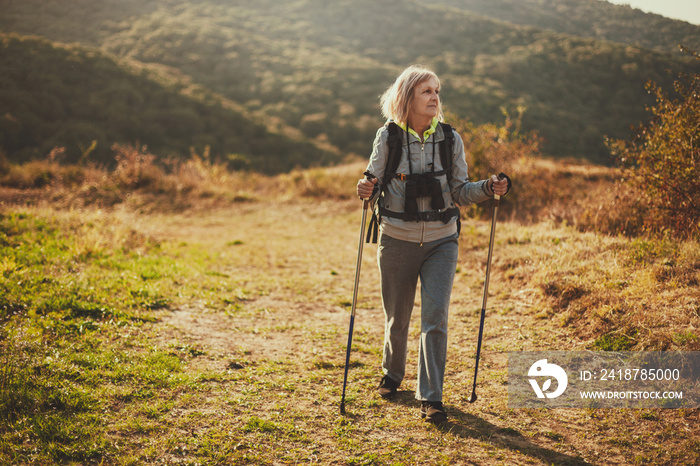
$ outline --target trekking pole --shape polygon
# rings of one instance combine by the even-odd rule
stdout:
[[[478,340],[472,392],[468,400],[469,403],[473,403],[477,400],[476,387],[478,368],[483,335],[483,331],[486,311],[488,290],[492,256],[496,222],[497,211],[500,203],[500,195],[494,194],[492,219],[487,263],[486,275],[484,284],[483,297],[481,312]],[[508,186],[511,187],[511,181],[505,174],[501,173],[498,176],[499,180],[508,179]]]
[[[345,415],[345,397],[350,359],[351,348],[355,315],[359,282],[362,256],[363,250],[365,227],[367,212],[370,203],[369,200],[363,200],[362,220],[359,241],[358,254],[356,266],[355,278],[352,301],[346,355],[342,394],[340,406],[340,413]],[[369,180],[369,175],[367,177]]]

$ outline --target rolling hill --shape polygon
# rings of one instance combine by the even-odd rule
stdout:
[[[504,21],[509,23],[599,40],[637,46],[663,53],[678,53],[678,43],[693,49],[700,49],[700,36],[697,25],[644,12],[626,5],[618,5],[599,0],[428,0],[429,3],[442,4],[477,13],[490,18]]]
[[[446,110],[480,124],[500,120],[504,110],[511,113],[524,106],[523,130],[537,130],[547,142],[543,150],[554,156],[586,158],[603,164],[610,161],[603,137],[626,138],[632,126],[647,118],[645,107],[653,102],[643,86],[650,79],[669,89],[678,71],[700,71],[699,64],[675,51],[673,44],[681,41],[690,47],[699,47],[700,27],[597,1],[475,0],[364,0],[324,2],[319,0],[261,0],[257,2],[161,0],[139,2],[131,0],[1,1],[0,31],[41,35],[53,41],[73,43],[150,67],[165,67],[206,92],[236,104],[250,120],[285,128],[277,133],[296,134],[294,142],[315,148],[305,155],[283,144],[278,152],[260,151],[255,155],[242,143],[237,150],[250,159],[252,168],[275,170],[331,162],[346,154],[366,155],[380,120],[377,97],[406,65],[417,62],[432,66],[443,78]],[[172,132],[201,141],[212,138],[193,121]],[[231,129],[254,145],[269,135]],[[154,147],[148,132],[123,135]],[[216,154],[233,151],[211,142]],[[294,163],[266,163],[267,158]]]
[[[73,163],[86,159],[108,164],[112,161],[111,145],[141,143],[156,155],[180,157],[193,151],[202,154],[206,149],[228,159],[232,169],[253,166],[262,171],[277,172],[308,164],[307,159],[311,156],[323,164],[339,160],[337,153],[318,147],[298,136],[277,134],[265,125],[252,119],[238,106],[196,85],[176,72],[163,67],[149,66],[126,60],[118,60],[100,51],[77,46],[61,46],[44,39],[0,34],[0,67],[6,71],[0,77],[0,110],[0,142],[5,152],[14,160],[25,160],[44,157],[53,147],[65,147],[66,162]]]

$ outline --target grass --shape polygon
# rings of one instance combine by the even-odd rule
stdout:
[[[12,462],[94,461],[116,451],[107,439],[104,413],[120,416],[118,407],[125,403],[155,398],[159,391],[182,385],[193,378],[183,373],[181,361],[190,355],[174,354],[171,350],[154,346],[148,341],[146,328],[158,320],[151,312],[173,304],[174,288],[182,278],[175,258],[185,250],[153,241],[132,229],[125,221],[100,212],[87,214],[67,213],[55,216],[42,212],[7,212],[0,215],[1,251],[4,265],[0,283],[0,320],[3,324],[0,336],[3,364],[0,392],[4,423],[2,434],[13,432],[21,425],[19,446],[26,442],[34,447],[15,450],[3,434],[2,459]],[[191,247],[186,250],[193,259],[197,251]],[[199,267],[195,261],[188,267]]]
[[[396,402],[386,403],[375,395],[381,360],[382,318],[374,244],[365,247],[346,403],[348,416],[338,415],[360,214],[359,202],[339,196],[309,198],[311,192],[295,195],[291,184],[269,178],[271,187],[254,192],[257,182],[238,192],[247,202],[192,198],[198,209],[160,213],[143,198],[109,206],[48,208],[38,201],[32,206],[4,205],[0,225],[0,463],[17,464],[417,464],[692,464],[698,461],[698,410],[561,410],[509,409],[507,403],[507,351],[550,349],[698,350],[700,248],[696,242],[600,235],[553,222],[498,222],[477,404],[468,404],[490,223],[466,218],[460,241],[460,263],[453,291],[445,398],[451,422],[442,429],[421,422],[413,395],[417,345],[409,345],[407,378]],[[320,169],[290,175],[317,189],[336,189],[328,179],[342,179],[341,186],[351,186],[352,170],[346,167],[325,173]],[[410,337],[415,341],[419,330],[414,322]]]

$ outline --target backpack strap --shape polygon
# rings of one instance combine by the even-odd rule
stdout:
[[[447,181],[448,185],[451,179],[454,149],[454,135],[452,127],[448,124],[443,122],[440,122],[444,135],[444,139],[440,144],[440,154],[442,166],[446,173]],[[457,208],[456,222],[458,236],[461,232],[461,216]]]
[[[446,123],[440,122],[444,135],[444,140],[440,142],[439,147],[442,166],[446,173],[448,184],[450,180],[452,172],[452,163],[454,148],[454,134],[451,126]]]
[[[383,178],[383,186],[387,185],[395,175],[398,169],[400,163],[402,152],[402,147],[401,128],[395,123],[392,121],[387,124],[388,133],[389,133],[387,140],[388,148],[388,153],[387,162]]]

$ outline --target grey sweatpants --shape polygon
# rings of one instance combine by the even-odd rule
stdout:
[[[421,244],[399,240],[382,234],[378,251],[382,299],[385,316],[385,331],[383,361],[383,373],[397,382],[404,380],[409,326],[414,303],[418,278],[421,284],[421,332],[419,345],[418,378],[416,389],[416,399],[441,402],[446,361],[448,310],[458,257],[458,239],[456,234],[436,241]]]

